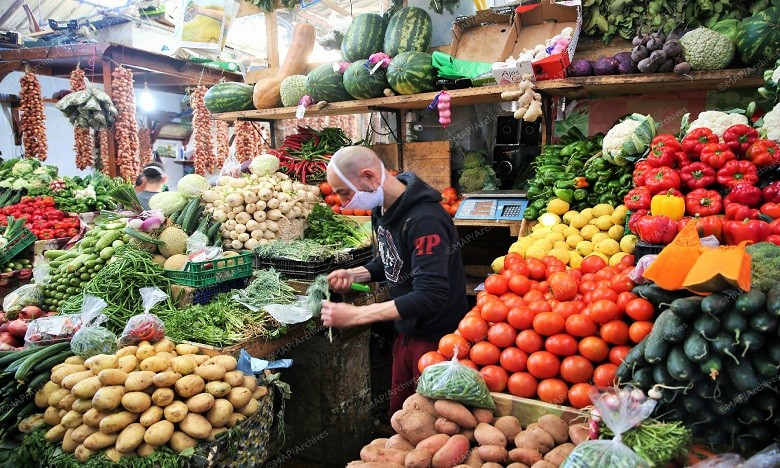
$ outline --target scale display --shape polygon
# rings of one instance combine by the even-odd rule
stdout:
[[[523,219],[523,214],[528,204],[528,200],[519,198],[504,198],[474,197],[462,200],[458,209],[455,215],[455,219],[474,220],[492,220],[519,221]]]

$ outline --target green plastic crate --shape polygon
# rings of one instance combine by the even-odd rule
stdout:
[[[26,228],[23,228],[23,233],[14,240],[10,242],[2,252],[0,252],[0,264],[4,264],[12,259],[26,248],[34,243],[37,238],[31,231]]]
[[[253,272],[253,261],[254,253],[250,251],[241,253],[237,256],[202,262],[188,262],[183,271],[169,270],[164,271],[165,276],[175,283],[198,288],[208,286],[235,279],[243,278],[251,276]]]

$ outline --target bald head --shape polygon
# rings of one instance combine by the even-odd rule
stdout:
[[[383,169],[383,163],[371,149],[364,146],[348,146],[340,149],[332,156],[327,169],[327,181],[346,205],[355,192],[349,187],[350,184],[359,190],[374,191],[378,189],[382,183]]]

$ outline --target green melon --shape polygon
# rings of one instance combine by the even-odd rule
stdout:
[[[342,58],[348,62],[352,62],[362,59],[368,59],[371,54],[382,51],[385,34],[385,21],[383,17],[375,13],[365,13],[356,17],[349,26],[344,36],[341,46],[341,50]]]
[[[305,95],[306,91],[305,92],[306,75],[291,75],[283,80],[280,85],[280,92],[282,104],[286,107],[297,106],[300,99]]]
[[[387,70],[387,78],[389,83],[394,90],[401,94],[415,94],[435,90],[436,71],[432,64],[432,58],[431,54],[420,52],[408,51],[410,52],[402,52],[393,58]]]
[[[345,72],[343,79],[344,87],[351,96],[357,99],[366,99],[380,97],[384,96],[384,90],[389,87],[386,76],[386,70],[380,67],[373,75],[370,72],[370,68],[366,68],[367,60],[358,60],[350,65]]]
[[[766,67],[770,66],[776,58],[777,51],[780,50],[780,6],[772,6],[764,10],[756,13],[752,16],[743,20],[737,34],[736,47],[743,62],[750,66],[757,66],[762,65]]]
[[[230,112],[254,109],[253,100],[253,93],[254,87],[245,83],[231,82],[222,82],[214,85],[209,88],[205,94],[204,99],[205,107],[212,113],[217,113]]]
[[[387,26],[384,38],[384,52],[392,58],[402,52],[410,51],[427,52],[431,42],[433,29],[431,17],[425,10],[415,7],[405,7],[396,12],[390,19]]]
[[[346,90],[343,83],[343,75],[333,70],[333,64],[324,64],[311,71],[307,77],[305,88],[306,94],[310,96],[315,103],[322,101],[330,102],[337,102],[353,99]]]

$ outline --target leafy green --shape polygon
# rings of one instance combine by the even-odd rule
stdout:
[[[323,204],[317,204],[313,209],[307,220],[308,225],[304,233],[305,237],[321,244],[336,246],[340,248],[356,248],[368,244],[369,237],[362,227],[348,219],[342,216],[338,216],[332,212],[332,210]]]

